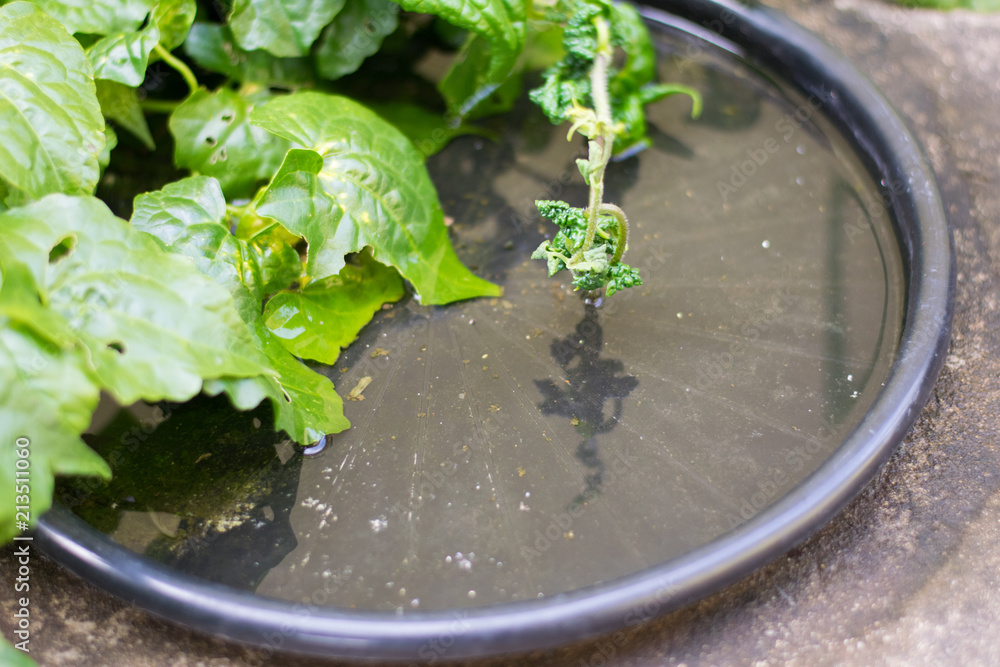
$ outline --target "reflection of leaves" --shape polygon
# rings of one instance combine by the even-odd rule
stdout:
[[[251,112],[252,122],[304,148],[291,150],[261,198],[256,211],[280,222],[288,230],[304,237],[309,244],[306,270],[313,280],[337,274],[343,268],[345,255],[371,245],[376,260],[393,266],[412,282],[424,304],[438,304],[485,295],[500,295],[500,288],[472,274],[460,262],[451,245],[436,192],[420,154],[400,131],[363,106],[343,97],[308,92],[282,96]]]
[[[570,419],[583,438],[576,455],[592,471],[587,478],[588,491],[574,502],[585,502],[588,494],[598,492],[603,478],[604,465],[599,456],[596,436],[615,428],[623,413],[623,401],[638,385],[638,379],[630,375],[619,375],[624,369],[623,362],[615,359],[602,359],[600,355],[603,344],[603,331],[599,323],[597,308],[587,305],[584,319],[577,324],[574,334],[561,339],[553,340],[550,348],[553,358],[566,372],[567,386],[558,385],[550,379],[533,381],[544,399],[539,408],[543,414],[556,414]],[[613,414],[607,418],[604,414],[605,401],[613,400]]]

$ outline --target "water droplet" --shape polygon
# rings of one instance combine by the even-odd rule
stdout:
[[[801,144],[797,146],[796,150],[798,154],[802,155],[806,153],[806,149],[805,146]]]
[[[768,249],[770,247],[770,243],[769,240],[764,240],[761,245],[764,249]]]
[[[474,590],[470,590],[468,593],[468,598],[471,599],[475,599],[476,595],[476,593]]]
[[[303,455],[310,456],[318,454],[324,450],[327,444],[328,436],[325,435],[311,445],[303,450]]]

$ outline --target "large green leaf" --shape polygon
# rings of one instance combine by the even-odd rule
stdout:
[[[17,505],[28,505],[28,523],[32,524],[50,507],[55,474],[85,474],[110,478],[110,470],[103,460],[79,438],[88,425],[99,398],[99,390],[82,349],[76,343],[66,321],[39,303],[32,279],[24,266],[7,256],[2,272],[0,291],[0,439],[6,445],[0,449],[0,474],[10,482],[0,489],[0,541],[5,542],[19,532],[15,512]],[[15,489],[15,469],[26,470],[31,493]],[[19,449],[26,452],[27,458],[17,467]],[[30,503],[22,496],[30,496]]]
[[[143,83],[150,54],[159,41],[160,37],[159,29],[154,22],[150,23],[140,31],[117,33],[103,37],[87,49],[87,55],[93,65],[95,78],[115,81],[135,88]]]
[[[363,61],[379,49],[384,38],[395,30],[398,24],[399,5],[389,0],[347,0],[342,9],[322,33],[315,54],[317,69],[324,78],[334,80],[357,70]]]
[[[242,48],[248,50],[263,49],[279,57],[305,56],[325,25],[329,23],[344,5],[344,0],[234,0],[228,22],[236,40]]]
[[[250,124],[249,119],[254,102],[224,87],[214,92],[200,90],[194,93],[171,114],[169,126],[175,142],[175,165],[190,169],[194,173],[212,176],[218,180],[229,197],[243,197],[251,195],[259,182],[270,177],[276,171],[289,147],[289,142]]]
[[[162,190],[136,197],[132,225],[157,237],[171,250],[195,258],[200,270],[229,290],[256,346],[264,352],[276,374],[249,378],[227,377],[205,382],[206,393],[226,392],[236,407],[247,410],[269,397],[274,407],[277,428],[285,431],[298,442],[311,443],[323,434],[338,432],[350,426],[343,414],[342,403],[329,379],[313,371],[294,358],[263,325],[261,295],[268,286],[261,267],[272,248],[234,238],[225,226],[226,204],[219,184],[213,177],[195,176],[168,185]]]
[[[137,30],[154,4],[156,0],[28,0],[61,23],[72,33],[81,33],[101,35]]]
[[[383,304],[399,300],[404,294],[403,284],[397,271],[373,260],[368,253],[362,253],[356,263],[346,265],[338,275],[309,283],[304,289],[278,293],[267,302],[264,314],[265,323],[282,344],[297,357],[310,359],[331,365],[335,363],[342,348],[350,344]]]
[[[461,264],[450,242],[438,198],[420,154],[401,132],[364,106],[344,97],[308,92],[281,96],[253,110],[250,121],[304,148],[291,150],[257,205],[257,211],[282,223],[286,229],[305,238],[309,244],[307,271],[314,281],[337,274],[344,267],[344,255],[372,246],[376,260],[396,267],[415,287],[423,304],[439,304],[480,296],[501,294],[500,288],[472,274]]]
[[[91,66],[79,44],[60,23],[27,2],[16,2],[0,8],[0,137],[0,177],[31,198],[38,198],[50,193],[84,194],[94,191],[99,175],[98,158],[104,146],[104,123],[96,95]]]
[[[460,72],[448,73],[442,83],[441,90],[453,114],[463,116],[467,114],[505,82],[511,73],[524,46],[526,30],[526,0],[402,0],[398,3],[406,10],[438,15],[450,23],[473,33],[453,67]],[[477,45],[477,35],[484,42]]]
[[[185,401],[200,391],[203,379],[227,376],[249,377],[269,373],[268,364],[247,332],[228,292],[198,271],[191,260],[164,251],[158,241],[115,217],[105,205],[94,198],[50,195],[32,204],[0,214],[0,267],[7,267],[14,258],[29,269],[44,303],[67,320],[86,350],[100,384],[124,405],[140,399]],[[57,261],[49,261],[54,249],[69,248]]]
[[[235,42],[229,27],[211,23],[196,22],[192,27],[183,47],[186,53],[201,67],[216,72],[243,83],[254,83],[266,86],[271,85],[283,88],[294,88],[311,83],[314,78],[311,61],[308,57],[288,58],[279,58],[263,50],[246,51]]]
[[[101,110],[105,117],[129,131],[151,150],[155,147],[148,125],[135,89],[117,82],[102,80],[96,80],[96,90]]]

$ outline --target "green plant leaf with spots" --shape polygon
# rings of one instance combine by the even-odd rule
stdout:
[[[187,168],[197,174],[216,177],[229,197],[243,197],[251,195],[257,184],[267,179],[276,171],[290,146],[289,142],[249,123],[249,117],[256,100],[242,96],[226,87],[213,92],[199,90],[182,103],[170,116],[169,126],[175,145],[174,159],[177,166]],[[269,97],[262,92],[255,99],[262,101]]]
[[[137,198],[131,223],[137,228],[156,237],[170,250],[194,259],[199,270],[229,291],[255,345],[266,356],[275,374],[245,378],[226,377],[207,382],[205,386],[208,393],[225,392],[239,409],[253,408],[266,398],[270,399],[276,415],[276,426],[300,442],[313,442],[320,434],[338,432],[349,425],[342,412],[342,404],[330,381],[297,361],[263,325],[262,300],[267,292],[288,287],[291,282],[278,286],[266,283],[261,268],[271,247],[236,238],[228,231],[226,203],[221,188],[215,178],[196,176],[173,183],[159,191],[145,194]],[[297,254],[292,250],[293,266],[301,269]],[[369,313],[359,327],[371,319]]]
[[[251,342],[227,292],[198,272],[190,260],[163,252],[159,242],[115,217],[102,202],[94,198],[51,195],[28,206],[10,210],[0,216],[0,256],[14,257],[28,268],[45,304],[68,321],[87,350],[100,384],[124,405],[140,399],[184,401],[200,391],[203,379],[227,375],[253,376],[268,372],[267,362]],[[72,248],[56,261],[50,262],[50,253],[65,240]]]
[[[99,157],[104,147],[104,122],[97,99],[92,67],[80,45],[60,23],[27,2],[14,2],[0,8],[0,137],[0,178],[32,200],[51,193],[88,194],[94,190],[99,176]]]
[[[370,245],[376,260],[394,266],[413,284],[423,304],[438,304],[487,295],[500,295],[500,288],[472,274],[462,265],[450,244],[442,210],[420,154],[404,135],[366,107],[344,97],[302,91],[275,99],[251,112],[251,122],[302,147],[291,150],[257,205],[257,213],[278,220],[286,229],[305,238],[308,243],[307,273],[313,281],[338,274],[344,265],[344,256]]]
[[[297,357],[310,359],[331,365],[335,363],[342,348],[350,344],[383,304],[399,300],[404,294],[403,283],[397,271],[374,261],[368,252],[357,255],[355,261],[346,265],[338,275],[311,282],[304,289],[277,293],[267,302],[264,314],[265,323],[282,345]]]

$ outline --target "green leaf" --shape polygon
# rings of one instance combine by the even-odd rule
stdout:
[[[415,287],[423,304],[440,304],[484,295],[499,296],[500,288],[472,274],[460,262],[451,245],[437,195],[420,154],[400,131],[363,106],[344,97],[306,92],[279,97],[253,110],[250,121],[306,149],[291,150],[256,207],[259,214],[276,219],[288,230],[305,238],[309,244],[307,272],[315,280],[340,273],[345,255],[371,245],[376,260],[396,267]]]
[[[350,427],[350,423],[343,414],[343,404],[330,379],[316,372],[295,358],[266,327],[262,318],[257,318],[251,328],[272,367],[280,374],[280,384],[272,378],[250,378],[236,379],[228,378],[206,383],[206,391],[210,393],[226,391],[237,408],[246,409],[257,404],[265,397],[270,398],[274,407],[276,429],[284,431],[297,442],[305,444],[316,442],[325,434],[340,432]]]
[[[344,5],[344,0],[234,0],[228,23],[236,40],[242,48],[249,51],[263,49],[279,57],[305,56],[323,28],[328,24]]]
[[[456,127],[451,126],[445,116],[412,103],[400,101],[388,103],[374,103],[367,105],[381,117],[393,125],[408,137],[418,151],[426,158],[438,152],[455,137],[470,134],[487,135],[485,131],[477,126],[464,123]]]
[[[151,22],[142,31],[117,33],[102,38],[87,49],[87,55],[93,65],[95,78],[116,81],[132,87],[137,87],[143,83],[150,54],[159,41],[160,35],[157,25]]]
[[[350,427],[343,415],[342,403],[329,379],[306,367],[289,353],[263,324],[261,298],[267,287],[266,276],[260,267],[267,262],[264,252],[253,242],[246,242],[232,236],[225,225],[226,205],[219,183],[211,177],[195,176],[168,185],[162,190],[136,197],[132,225],[159,238],[170,250],[195,258],[199,269],[230,291],[254,344],[267,358],[276,374],[246,378],[224,377],[204,382],[205,391],[211,395],[225,391],[238,409],[250,409],[268,397],[274,406],[277,428],[285,431],[299,443],[312,443],[325,433],[335,433]],[[293,264],[298,265],[298,254],[289,248],[294,255]]]
[[[118,141],[117,134],[111,126],[105,126],[104,130],[105,140],[105,146],[99,158],[99,162],[102,172],[107,169],[110,163],[111,153],[117,145]]]
[[[466,100],[457,112],[459,117],[469,119],[509,111],[520,94],[522,87],[522,77],[520,72],[513,72],[498,86],[482,84],[489,77],[492,64],[491,49],[487,40],[482,35],[474,34],[469,37],[456,57],[456,61],[439,84],[439,90],[447,101]]]
[[[156,0],[29,0],[47,14],[63,24],[70,33],[81,33],[103,35],[137,30],[154,4]]]
[[[310,283],[300,291],[282,292],[271,298],[265,307],[264,322],[285,348],[298,357],[310,359],[331,365],[335,363],[342,348],[350,344],[383,304],[399,300],[404,294],[403,284],[397,271],[374,261],[367,252],[358,256],[358,264],[347,264],[338,275]]]
[[[0,662],[8,667],[37,667],[37,664],[31,659],[27,653],[16,648],[4,638],[0,636]],[[0,539],[10,539],[4,538],[0,534]]]
[[[75,342],[66,320],[41,306],[30,275],[24,267],[8,256],[3,267],[0,291],[0,438],[6,445],[0,449],[0,474],[10,481],[0,492],[0,541],[7,542],[17,533],[15,509],[16,505],[27,505],[31,525],[50,507],[55,474],[85,474],[110,478],[110,470],[103,460],[79,438],[88,425],[99,398],[99,390],[85,354]],[[14,482],[19,459],[17,450],[26,450],[30,493],[16,493]],[[30,503],[24,502],[18,495],[29,495]]]
[[[120,83],[106,80],[96,80],[96,91],[102,112],[107,119],[116,123],[139,139],[150,151],[156,148],[135,89]]]
[[[140,399],[185,401],[200,391],[203,379],[227,376],[251,377],[270,372],[266,361],[251,340],[228,292],[196,270],[191,260],[164,252],[159,241],[115,217],[104,204],[94,198],[50,195],[40,201],[0,214],[0,268],[6,268],[14,258],[28,267],[44,303],[67,320],[87,352],[101,385],[124,405]],[[71,249],[55,261],[50,261],[50,253],[67,239]]]
[[[28,3],[17,2],[0,7],[0,137],[0,177],[32,199],[51,193],[85,194],[94,191],[99,175],[99,158],[104,146],[104,123],[96,95],[91,66],[79,44],[60,23]]]
[[[170,51],[181,45],[189,33],[197,12],[197,5],[195,0],[159,0],[152,12],[152,20],[160,31],[160,43],[166,50]]]
[[[211,277],[230,292],[243,321],[251,320],[260,315],[263,293],[259,263],[245,243],[235,238],[224,224],[226,213],[226,202],[218,181],[211,177],[195,176],[169,184],[160,190],[136,196],[130,222],[135,228],[155,236],[173,251],[191,257],[202,272]]]
[[[243,83],[255,83],[266,86],[272,85],[283,88],[292,88],[311,83],[314,78],[310,59],[306,57],[296,58],[279,58],[263,50],[246,51],[235,42],[228,26],[201,22],[195,22],[184,44],[184,50],[198,65]]]
[[[357,70],[363,61],[379,49],[384,38],[395,30],[398,24],[399,5],[389,0],[347,0],[342,9],[322,33],[315,54],[317,69],[324,78],[334,80]]]
[[[212,176],[219,180],[224,192],[231,198],[251,196],[259,182],[268,178],[276,171],[289,147],[289,142],[250,124],[249,119],[254,102],[225,87],[213,93],[203,90],[196,91],[170,115],[169,128],[175,142],[174,163],[179,167],[190,169],[194,173]]]
[[[526,4],[524,0],[403,0],[398,3],[406,10],[437,15],[454,25],[474,33],[469,39],[453,66],[457,72],[446,74],[440,89],[448,104],[450,112],[457,116],[465,116],[506,81],[513,70],[525,43],[526,25]]]

